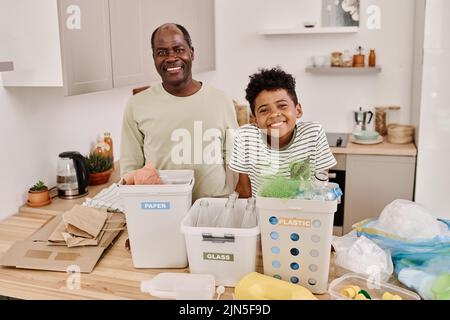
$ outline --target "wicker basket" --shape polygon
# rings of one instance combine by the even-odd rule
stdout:
[[[388,134],[387,139],[389,143],[398,144],[405,144],[413,142],[414,138],[414,126],[406,125],[405,125],[392,124],[388,126]]]

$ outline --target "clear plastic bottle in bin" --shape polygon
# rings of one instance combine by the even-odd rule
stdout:
[[[313,177],[308,181],[303,184],[300,189],[298,198],[301,199],[311,200],[328,201],[339,200],[343,193],[342,192],[338,184],[328,182],[328,173],[324,171],[320,171],[315,173],[314,177]]]
[[[201,200],[199,205],[199,209],[197,218],[196,227],[210,227],[212,223],[210,220],[209,213],[209,202],[206,200]]]
[[[247,200],[247,203],[245,211],[242,219],[241,228],[252,228],[256,226],[257,225],[256,208],[255,209],[256,199],[252,197]]]

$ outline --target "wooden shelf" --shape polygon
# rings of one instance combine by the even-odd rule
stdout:
[[[298,28],[275,29],[265,29],[258,34],[263,35],[279,35],[300,34],[336,34],[355,33],[359,31],[359,27],[312,27],[314,28],[296,27]]]
[[[380,73],[382,70],[381,66],[371,67],[363,67],[365,68],[358,67],[351,67],[347,68],[341,67],[317,67],[309,66],[304,70],[308,73],[319,74],[373,74]]]
[[[12,61],[8,61],[6,62],[0,62],[0,72],[12,71],[14,70],[14,66]]]

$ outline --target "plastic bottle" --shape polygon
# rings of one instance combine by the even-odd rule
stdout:
[[[241,226],[241,228],[252,228],[256,226],[257,225],[257,221],[255,205],[255,198],[251,197],[247,201],[246,209],[245,210],[242,221]]]
[[[331,201],[336,200],[340,200],[340,198],[343,194],[338,184],[328,182],[328,176],[326,172],[316,172],[315,176],[308,182],[310,183],[305,184],[303,192],[299,198],[310,200]]]
[[[313,184],[314,192],[311,198],[313,200],[326,200],[327,188],[328,176],[326,172],[321,171],[317,172],[316,172],[314,177]]]
[[[197,218],[196,227],[210,227],[211,225],[211,223],[209,217],[209,202],[206,200],[201,200],[199,205],[200,205],[198,214]]]

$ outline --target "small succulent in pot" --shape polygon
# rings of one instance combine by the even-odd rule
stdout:
[[[49,189],[48,188],[43,181],[40,180],[36,183],[29,189],[28,194],[28,200],[27,204],[30,206],[34,207],[38,207],[46,205],[50,203]]]
[[[48,188],[43,181],[40,180],[36,183],[30,188],[30,191],[41,192],[47,190],[48,190]]]

